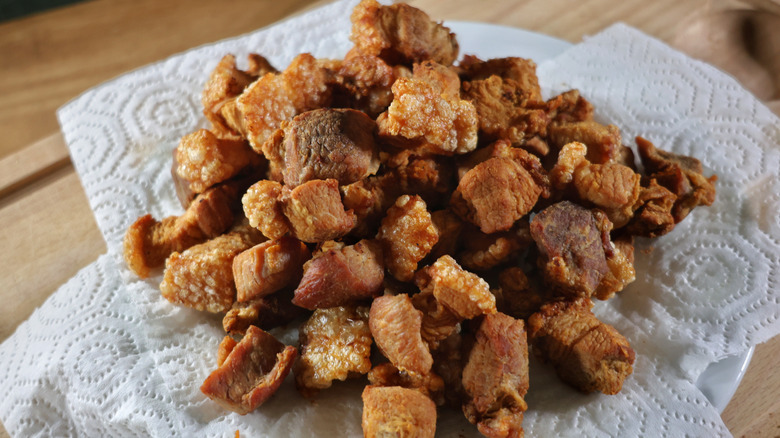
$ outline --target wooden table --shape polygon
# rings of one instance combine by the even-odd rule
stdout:
[[[9,336],[55,289],[106,250],[54,118],[56,109],[83,91],[117,75],[197,45],[248,32],[323,3],[310,0],[237,0],[228,4],[206,0],[95,0],[0,24],[0,187],[0,264],[3,273],[0,279],[0,342]],[[711,7],[709,0],[661,0],[649,3],[643,0],[597,0],[583,3],[566,0],[525,0],[477,2],[473,0],[413,0],[409,3],[421,8],[435,18],[489,22],[515,26],[575,42],[620,20],[672,44],[691,21]],[[734,436],[780,436],[780,373],[773,372],[776,360],[780,358],[780,336],[758,347],[742,384],[722,416]],[[0,438],[8,436],[0,424]]]

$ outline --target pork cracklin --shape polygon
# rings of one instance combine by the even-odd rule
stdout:
[[[200,389],[218,405],[243,415],[256,410],[277,391],[290,371],[298,391],[309,400],[351,378],[364,380],[362,425],[364,436],[434,437],[439,409],[458,409],[480,434],[490,437],[523,437],[523,414],[532,409],[524,399],[533,379],[528,370],[529,351],[578,391],[617,394],[632,373],[636,355],[627,338],[592,313],[599,300],[615,299],[636,278],[634,240],[665,236],[696,207],[714,203],[716,176],[706,176],[699,160],[667,152],[639,136],[635,148],[625,142],[619,127],[595,121],[593,105],[575,89],[544,100],[533,61],[515,57],[483,60],[472,54],[461,55],[456,35],[421,11],[402,3],[387,6],[364,0],[352,12],[351,48],[343,59],[320,59],[302,52],[287,67],[273,66],[259,53],[240,61],[228,53],[218,63],[203,89],[203,114],[212,126],[185,135],[174,151],[171,178],[182,206],[182,215],[159,219],[144,215],[128,228],[123,247],[127,266],[141,278],[160,278],[161,295],[174,304],[222,315],[225,338],[213,340],[219,361]],[[276,329],[297,329],[300,335],[295,345],[283,345],[274,335]]]

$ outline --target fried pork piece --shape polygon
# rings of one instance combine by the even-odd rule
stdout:
[[[302,276],[304,263],[311,257],[311,251],[299,240],[289,236],[284,236],[279,239],[271,240],[259,244],[237,255],[233,260],[232,268],[237,292],[237,301],[244,302],[265,296],[277,291],[284,287],[298,282]]]
[[[374,236],[385,213],[401,193],[394,174],[386,173],[381,175],[374,175],[357,182],[344,186],[339,187],[342,197],[342,201],[346,210],[352,210],[356,217],[356,226],[350,231],[350,235],[359,238]]]
[[[393,437],[406,438],[433,438],[435,434],[436,421],[437,415],[435,402],[417,390],[394,386],[382,387],[366,386],[362,393],[363,407],[362,421],[363,437],[368,438]]]
[[[585,297],[574,301],[566,302],[562,301],[550,303],[543,306],[540,311],[530,317],[528,321],[528,334],[535,354],[544,361],[551,363],[562,380],[586,393],[597,391],[607,394],[615,394],[619,392],[625,379],[632,373],[635,353],[626,339],[611,326],[600,321],[591,312],[592,302]]]
[[[293,188],[307,181],[318,179],[336,179],[342,185],[353,183],[375,173],[379,167],[378,151],[374,141],[375,122],[362,112],[351,109],[338,109],[324,108],[305,112],[296,116],[291,120],[282,122],[280,130],[269,138],[262,146],[263,153],[270,162],[272,174],[281,174],[285,185]]]
[[[461,180],[467,172],[477,165],[492,158],[498,157],[512,159],[522,166],[528,172],[535,182],[541,189],[541,196],[546,198],[550,196],[550,179],[539,158],[524,149],[516,147],[512,147],[510,142],[506,140],[498,140],[459,159],[457,165],[458,179]]]
[[[459,89],[459,80],[455,72],[439,64],[427,62],[414,65],[412,78],[400,78],[391,86],[394,98],[388,109],[377,118],[379,133],[385,139],[399,146],[406,147],[416,147],[424,144],[431,152],[444,155],[461,154],[474,150],[477,145],[477,114],[473,104],[460,98]]]
[[[494,313],[485,317],[476,333],[476,342],[469,355],[468,360],[463,370],[463,385],[469,400],[463,405],[463,411],[470,422],[477,425],[480,432],[487,437],[523,437],[522,423],[523,412],[528,408],[524,398],[529,386],[527,337],[523,321],[501,313]]]
[[[456,186],[453,162],[447,157],[426,155],[416,155],[413,150],[403,150],[384,163],[388,168],[392,168],[392,175],[397,183],[401,193],[420,195],[429,207],[444,206],[448,196]]]
[[[497,76],[505,81],[512,82],[520,93],[529,101],[542,101],[541,91],[536,73],[536,64],[533,60],[516,57],[495,58],[484,61],[473,55],[465,55],[458,65],[458,71],[462,81],[471,81],[488,79],[492,76]]]
[[[334,100],[343,99],[345,106],[361,110],[374,119],[389,106],[393,98],[391,87],[397,78],[411,76],[411,71],[403,66],[391,66],[378,56],[362,53],[356,46],[346,54],[342,63],[335,70],[335,79],[341,91],[342,96],[334,96]]]
[[[464,228],[464,224],[458,216],[449,209],[445,209],[435,211],[431,213],[431,218],[439,236],[438,241],[431,251],[428,257],[435,260],[446,254],[456,254],[462,243],[461,234]]]
[[[650,179],[646,186],[643,184],[641,188],[638,200],[635,206],[636,210],[631,222],[627,225],[626,229],[630,234],[640,236],[653,238],[661,236],[671,231],[674,227],[676,223],[672,213],[673,208],[678,197],[666,188],[662,186],[654,179]]]
[[[250,326],[256,326],[264,330],[269,330],[286,324],[307,313],[305,309],[294,305],[291,301],[293,294],[291,289],[279,291],[273,294],[243,302],[235,302],[232,307],[224,316],[222,322],[224,331],[232,335],[243,335]]]
[[[431,265],[419,271],[416,277],[416,282],[421,291],[412,298],[414,306],[423,313],[421,332],[423,338],[432,348],[436,348],[438,342],[448,337],[457,330],[457,326],[461,321],[496,312],[496,303],[487,283],[477,275],[462,269],[450,255],[444,255]]]
[[[329,74],[327,69],[319,64],[312,55],[304,53],[297,56],[285,70],[278,74],[268,73],[247,87],[236,101],[236,107],[247,139],[254,150],[260,153],[263,144],[274,131],[280,127],[282,121],[291,119],[296,115],[309,110],[328,106],[331,99],[331,90],[328,86]]]
[[[442,379],[444,383],[444,395],[445,403],[454,408],[461,409],[465,393],[463,387],[462,374],[470,343],[463,341],[463,336],[459,333],[454,333],[440,342],[436,348],[432,350],[432,354],[434,361],[432,369],[434,373]]]
[[[230,352],[222,364],[207,377],[200,389],[207,396],[225,408],[244,415],[252,411],[269,399],[277,390],[289,372],[297,355],[297,350],[291,346],[285,346],[271,335],[256,327],[250,327],[244,337]]]
[[[622,291],[625,287],[636,279],[636,272],[634,266],[634,257],[633,236],[629,235],[615,240],[612,245],[614,250],[606,253],[606,259],[609,270],[605,274],[593,295],[600,300],[606,300],[610,298],[617,292]]]
[[[520,220],[512,229],[508,231],[485,234],[474,228],[467,229],[463,236],[465,248],[458,253],[458,259],[466,268],[474,270],[487,270],[514,259],[521,250],[528,247],[533,241],[530,236],[528,221]]]
[[[163,266],[167,257],[174,252],[181,252],[192,246],[219,235],[228,229],[235,219],[232,208],[238,197],[238,188],[233,184],[225,184],[206,190],[193,201],[182,216],[172,216],[158,221],[148,214],[137,219],[128,229],[123,240],[124,258],[129,268],[141,278],[147,278],[150,274],[151,270]]]
[[[641,137],[637,137],[636,141],[642,163],[649,178],[655,179],[657,183],[669,190],[677,196],[672,212],[676,224],[682,221],[690,212],[694,208],[700,205],[710,206],[714,202],[716,191],[714,185],[718,177],[714,175],[708,178],[704,178],[702,164],[698,159],[665,151],[657,148],[650,142]]]
[[[187,188],[194,193],[199,193],[216,184],[227,180],[238,174],[245,168],[258,165],[261,159],[243,140],[230,140],[220,139],[208,130],[201,129],[183,137],[174,151],[174,177],[187,184]]]
[[[509,230],[515,222],[532,210],[543,190],[526,168],[513,159],[501,157],[494,157],[476,165],[463,176],[451,198],[450,206],[462,219],[479,227],[482,232],[487,234]]]
[[[421,293],[431,292],[435,299],[460,319],[470,319],[485,314],[496,313],[495,298],[490,291],[487,282],[475,274],[462,269],[450,255],[444,255],[429,267],[424,268],[425,272],[421,274],[422,282]]]
[[[382,292],[384,276],[384,260],[381,246],[377,241],[364,239],[353,245],[345,246],[341,244],[331,248],[323,248],[303,265],[303,276],[295,292],[293,303],[306,309],[325,308],[347,305],[366,300],[378,295]]]
[[[454,34],[446,27],[431,20],[425,12],[403,3],[384,6],[373,0],[364,0],[354,8],[351,16],[352,26],[350,39],[361,53],[378,56],[390,64],[405,64],[410,66],[414,63],[430,60],[446,65],[451,65],[457,58],[459,47]]]
[[[509,315],[515,318],[525,320],[551,298],[535,284],[531,282],[523,270],[519,267],[509,267],[500,272],[498,278],[498,288],[492,291],[496,299],[497,307],[498,311]]]
[[[371,369],[370,355],[372,340],[368,322],[368,307],[333,307],[326,309],[317,309],[299,329],[300,349],[300,358],[294,369],[297,389],[307,396],[314,396],[318,390],[330,387],[335,379],[343,381],[350,377],[365,374]]]
[[[261,231],[261,233],[270,239],[278,239],[282,237],[290,231],[290,224],[285,215],[283,209],[283,203],[281,200],[283,185],[275,181],[261,180],[249,187],[241,199],[245,216],[248,218],[250,225]]]
[[[300,240],[309,243],[317,243],[339,238],[347,234],[356,224],[356,217],[353,211],[345,211],[342,203],[337,181],[334,179],[312,180],[298,186],[291,190],[284,185],[281,194],[282,209],[289,223],[292,234]]]
[[[375,387],[381,386],[386,387],[397,386],[417,390],[431,399],[438,407],[444,403],[444,381],[437,375],[433,372],[423,375],[413,373],[411,374],[400,370],[392,364],[388,362],[374,366],[368,373],[368,379],[371,385]]]
[[[221,342],[218,348],[217,357],[217,367],[222,366],[232,350],[239,343],[230,336],[225,336]]]
[[[246,87],[260,76],[270,72],[275,74],[276,71],[265,58],[257,54],[249,54],[248,59],[249,66],[247,71],[239,70],[236,66],[235,55],[229,54],[223,57],[212,72],[204,88],[202,96],[203,112],[206,117],[212,124],[214,132],[219,136],[225,138],[240,138],[241,130],[234,129],[222,113],[224,106],[235,106],[235,98],[241,94]]]
[[[587,153],[586,157],[588,161],[595,164],[618,163],[624,155],[621,135],[619,129],[613,125],[603,125],[591,120],[579,122],[551,123],[548,127],[548,139],[555,150],[559,150],[565,145],[572,142],[579,142],[587,145]]]
[[[471,102],[475,107],[479,122],[479,134],[488,140],[507,139],[514,145],[519,146],[524,145],[526,140],[538,135],[544,136],[549,122],[544,102],[538,101],[528,101],[527,96],[513,83],[494,75],[482,80],[467,81],[463,83],[463,98]]]
[[[193,246],[181,253],[175,252],[166,259],[164,276],[160,288],[162,295],[170,302],[213,313],[223,313],[229,311],[236,298],[235,282],[233,278],[232,263],[235,256],[262,240],[258,233],[242,228],[214,238],[204,243]]]
[[[583,143],[573,142],[565,145],[561,150],[558,157],[558,161],[550,173],[552,183],[558,190],[564,190],[571,185],[575,188],[581,200],[588,202],[605,212],[615,228],[620,228],[627,224],[633,216],[636,203],[639,197],[641,176],[628,167],[623,165],[614,163],[598,164],[592,164],[586,159],[587,148]]]
[[[424,201],[418,196],[402,195],[396,200],[395,204],[388,209],[376,237],[382,244],[387,269],[397,280],[408,281],[412,280],[418,264],[431,250],[438,240],[438,233],[433,223]]]
[[[527,140],[539,135],[545,136],[549,120],[546,103],[542,100],[536,72],[536,65],[533,61],[521,58],[501,58],[482,61],[472,56],[466,56],[459,67],[460,75],[463,80],[462,89],[463,98],[473,103],[478,115],[480,136],[488,140],[506,139],[516,146],[524,146]]]
[[[545,282],[559,293],[571,297],[583,296],[588,297],[593,295],[605,274],[609,272],[606,251],[612,252],[612,247],[609,241],[609,233],[611,225],[602,212],[589,210],[567,201],[562,201],[543,210],[532,218],[530,225],[530,233],[540,251],[538,263],[543,272]]]
[[[383,354],[395,366],[402,371],[424,375],[430,372],[433,360],[428,347],[421,337],[422,312],[415,309],[408,295],[401,294],[393,296],[387,295],[376,298],[372,303],[369,316],[369,324],[372,335],[377,346]]]
[[[548,110],[548,114],[551,119],[556,122],[562,123],[579,122],[592,120],[594,111],[593,105],[583,97],[582,97],[577,89],[567,91],[556,96],[547,101]]]

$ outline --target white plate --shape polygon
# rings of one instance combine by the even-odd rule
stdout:
[[[450,21],[445,23],[458,35],[461,54],[480,53],[481,59],[510,56],[518,56],[533,59],[538,63],[556,56],[571,46],[571,43],[541,34],[510,27],[479,23]],[[754,352],[752,348],[741,354],[730,356],[712,364],[699,376],[696,385],[717,409],[722,412],[732,397],[742,379]]]

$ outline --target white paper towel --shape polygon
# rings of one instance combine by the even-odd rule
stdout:
[[[12,436],[232,436],[237,429],[245,436],[360,436],[360,383],[337,384],[312,403],[299,397],[290,381],[259,410],[243,417],[223,410],[200,393],[199,386],[214,367],[216,348],[222,336],[220,318],[168,304],[158,293],[159,277],[141,282],[128,271],[121,260],[121,239],[128,226],[139,216],[149,212],[158,218],[181,213],[170,178],[171,152],[182,136],[205,124],[200,111],[200,91],[211,70],[225,53],[235,53],[240,61],[250,52],[262,53],[277,67],[285,67],[298,52],[307,51],[318,57],[341,57],[348,50],[349,14],[356,1],[341,1],[252,34],[199,48],[133,72],[91,90],[61,109],[58,115],[77,170],[109,250],[62,287],[0,346],[0,385],[6,393],[0,402],[0,418]],[[637,352],[635,370],[618,396],[583,395],[560,383],[553,373],[532,360],[525,428],[528,436],[728,436],[719,414],[694,385],[695,379],[712,360],[743,351],[780,333],[780,178],[780,132],[777,118],[728,76],[707,65],[692,60],[633,29],[618,24],[540,65],[538,71],[546,96],[576,87],[596,106],[598,117],[620,126],[627,141],[640,134],[664,148],[701,158],[707,173],[718,173],[717,200],[712,207],[698,209],[669,235],[641,245],[654,247],[650,254],[637,253],[638,280],[617,297],[596,307],[597,314],[624,334]],[[440,416],[438,436],[479,435],[458,411]],[[280,333],[288,342],[295,336]]]

